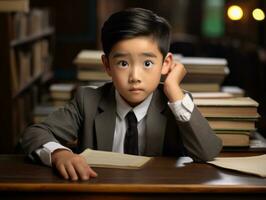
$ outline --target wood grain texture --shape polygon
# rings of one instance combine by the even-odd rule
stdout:
[[[219,197],[218,199],[229,199],[233,197],[244,199],[251,199],[258,195],[258,199],[263,199],[266,192],[266,179],[242,173],[222,169],[203,163],[186,163],[180,162],[180,159],[173,158],[159,157],[152,160],[142,168],[137,170],[95,168],[99,177],[84,181],[77,181],[75,182],[62,179],[55,171],[50,168],[31,162],[21,155],[0,155],[0,191],[1,197],[16,199],[17,198],[23,199],[24,197],[30,199],[38,198],[41,199],[50,198],[63,199],[62,194],[67,199],[86,199],[88,196],[93,199],[105,198],[110,199],[136,198],[153,199],[181,197],[185,199],[203,198],[208,199]],[[252,152],[248,154],[240,153],[224,153],[220,156],[230,156],[253,155],[257,153]]]

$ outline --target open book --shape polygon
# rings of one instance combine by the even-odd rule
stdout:
[[[139,156],[112,152],[94,150],[90,149],[85,149],[80,155],[84,157],[85,158],[87,163],[92,167],[116,168],[129,169],[138,169],[140,168],[149,161],[152,157]]]
[[[207,162],[216,166],[228,169],[236,170],[238,171],[256,175],[266,178],[266,154],[258,156],[242,157],[221,157],[217,158],[213,161],[212,161]]]

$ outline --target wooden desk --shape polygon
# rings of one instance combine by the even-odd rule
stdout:
[[[66,200],[83,199],[126,199],[175,199],[178,197],[182,199],[195,199],[199,200],[204,199],[265,199],[266,193],[266,179],[260,178],[255,176],[218,168],[207,164],[198,164],[196,163],[182,164],[182,159],[156,157],[143,168],[139,170],[128,170],[95,168],[99,175],[98,177],[87,181],[72,182],[61,179],[55,172],[48,167],[30,163],[24,156],[14,155],[0,155],[0,199],[36,199],[40,200],[45,199],[62,199]],[[228,154],[224,153],[225,156],[232,155],[237,156],[244,154],[240,153]]]

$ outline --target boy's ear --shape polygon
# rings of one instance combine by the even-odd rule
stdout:
[[[105,69],[105,70],[110,77],[111,75],[111,71],[109,62],[108,58],[104,53],[101,57],[103,65],[104,65]]]
[[[169,70],[170,70],[172,65],[174,61],[173,59],[173,55],[172,53],[168,53],[165,58],[163,62],[161,73],[163,75],[164,75],[168,74]]]

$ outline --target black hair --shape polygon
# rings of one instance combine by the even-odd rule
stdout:
[[[153,37],[158,44],[159,49],[164,58],[166,56],[169,50],[170,42],[170,32],[171,28],[169,23],[164,18],[159,16],[153,12],[149,10],[141,8],[131,8],[112,14],[107,20],[104,24],[101,31],[101,37],[102,45],[104,53],[108,56],[113,46],[118,42],[124,39],[130,39],[139,36],[149,36]]]

